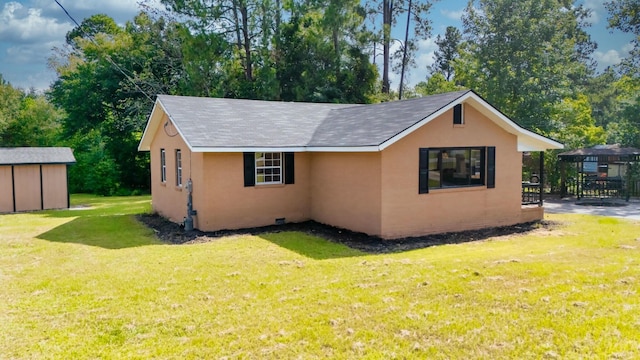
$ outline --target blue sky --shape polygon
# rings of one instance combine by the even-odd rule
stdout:
[[[55,79],[55,73],[49,69],[47,60],[53,53],[53,48],[62,46],[66,33],[74,27],[60,7],[52,0],[4,0],[0,6],[0,74],[14,86],[26,89],[33,87],[39,90],[46,89]],[[630,50],[631,35],[607,29],[607,14],[602,1],[584,0],[580,2],[593,11],[589,22],[593,25],[587,30],[598,44],[598,48],[593,57],[599,64],[599,69],[618,63]],[[468,0],[441,0],[433,6],[430,17],[433,22],[433,38],[421,42],[417,68],[411,70],[408,79],[409,86],[425,79],[428,73],[426,66],[432,63],[433,52],[436,48],[434,41],[436,35],[443,33],[447,26],[452,25],[462,29],[461,16]],[[58,0],[78,22],[91,15],[98,13],[105,13],[113,18],[121,25],[132,18],[139,10],[136,0]],[[391,75],[392,87],[398,87],[399,76]]]

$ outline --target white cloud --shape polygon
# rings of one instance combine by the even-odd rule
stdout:
[[[61,5],[66,9],[70,16],[74,18],[80,24],[84,19],[96,14],[106,14],[113,18],[118,23],[124,24],[127,20],[131,20],[135,14],[139,12],[138,2],[134,0],[114,0],[104,1],[82,0],[58,0]],[[49,0],[33,0],[34,7],[43,9],[43,13],[47,16],[59,19],[63,21],[71,21],[64,11],[56,2]]]
[[[635,46],[633,42],[630,42],[626,44],[622,47],[622,52],[626,54],[630,53],[634,48]]]
[[[55,80],[56,76],[55,72],[52,71],[42,62],[38,64],[30,63],[22,63],[20,64],[8,63],[4,61],[0,61],[0,73],[5,80],[9,82],[12,86],[26,90],[34,88],[39,91],[43,91],[49,87],[51,83]]]
[[[51,84],[55,81],[56,77],[54,73],[50,71],[44,70],[42,71],[29,73],[26,78],[19,83],[15,84],[18,87],[20,87],[26,90],[33,88],[38,91],[44,91],[49,88]]]
[[[6,57],[2,60],[7,63],[20,64],[39,64],[46,63],[48,57],[53,47],[60,44],[56,40],[51,42],[47,42],[31,44],[23,44],[6,48]]]
[[[418,43],[418,52],[416,55],[416,67],[408,69],[408,75],[406,72],[404,81],[407,86],[414,86],[421,81],[425,81],[428,74],[430,73],[426,67],[434,63],[434,52],[437,48],[437,46],[432,38],[424,40],[420,40]],[[400,75],[391,71],[389,75],[391,86],[391,88],[397,91],[400,81]],[[400,48],[400,43],[396,41],[393,41],[390,47],[392,53]],[[381,62],[378,64],[380,72],[382,68],[382,64]]]
[[[447,18],[454,20],[460,21],[465,11],[464,9],[456,10],[443,9],[439,12]]]
[[[416,59],[416,68],[411,69],[408,80],[408,85],[413,86],[422,81],[426,81],[426,79],[429,74],[427,67],[434,63],[434,53],[438,47],[434,40],[435,39],[430,38],[425,40],[421,40],[419,43],[419,51],[418,55]]]
[[[618,51],[612,49],[605,52],[600,51],[596,51],[593,53],[593,57],[598,63],[599,67],[605,68],[605,67],[617,64],[619,63],[621,59]]]
[[[0,14],[0,18],[3,25],[0,28],[0,40],[3,42],[19,44],[45,42],[60,38],[64,39],[64,35],[72,28],[70,24],[58,22],[56,19],[43,17],[40,9],[23,7],[25,6],[16,2],[10,2],[5,4]]]
[[[603,1],[599,0],[585,0],[583,4],[585,8],[592,10],[590,16],[587,20],[590,24],[595,24],[599,23],[602,17],[601,13],[602,14],[606,14],[606,10],[604,7]]]
[[[41,90],[46,89],[55,78],[55,73],[48,68],[47,60],[52,54],[52,48],[64,45],[66,33],[76,26],[57,3],[51,0],[5,0],[0,5],[0,74],[14,85],[27,89],[31,87]],[[58,0],[75,20],[80,22],[94,14],[106,14],[122,25],[133,18],[140,10],[138,3],[143,2],[153,8],[159,9],[163,8],[159,0],[110,0],[106,1],[86,0]]]

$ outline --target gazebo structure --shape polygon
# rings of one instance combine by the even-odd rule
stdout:
[[[631,164],[640,162],[640,149],[627,147],[621,147],[617,145],[597,145],[590,148],[583,148],[561,153],[558,156],[561,173],[561,197],[576,196],[578,200],[596,199],[601,200],[609,199],[613,200],[620,199],[629,200],[630,196],[640,196],[640,179],[632,178]],[[572,167],[568,167],[567,164],[576,164]]]

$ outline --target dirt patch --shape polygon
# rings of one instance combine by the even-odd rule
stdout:
[[[529,232],[552,231],[557,228],[559,223],[545,220],[541,221],[516,225],[450,233],[439,234],[390,240],[384,240],[378,237],[368,235],[310,221],[236,230],[224,230],[212,232],[203,232],[198,230],[186,231],[178,224],[169,221],[156,214],[145,214],[136,216],[138,220],[153,230],[161,241],[173,244],[187,244],[211,242],[222,237],[233,236],[252,235],[288,231],[297,231],[320,237],[332,242],[339,243],[369,253],[391,253],[423,248],[437,245],[461,243],[485,240],[491,238],[524,234]]]

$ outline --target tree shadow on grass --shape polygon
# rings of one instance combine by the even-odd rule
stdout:
[[[177,224],[171,222],[156,214],[139,214],[138,220],[153,230],[158,238],[165,243],[172,244],[189,244],[210,242],[222,237],[250,235],[256,236],[304,256],[315,259],[326,259],[361,256],[375,254],[396,253],[447,244],[455,244],[483,240],[498,236],[519,234],[523,234],[540,228],[553,228],[557,223],[546,221],[534,222],[501,227],[413,237],[391,240],[384,240],[378,237],[356,232],[311,221],[232,230],[222,230],[210,232],[195,230],[186,231]]]
[[[97,204],[93,203],[89,203],[85,205],[76,205],[67,209],[56,209],[37,211],[39,213],[48,217],[57,218],[96,216],[125,215],[130,215],[150,212],[151,210],[149,201],[145,199],[119,203],[101,203]]]
[[[153,237],[153,231],[136,221],[134,216],[130,215],[112,215],[108,216],[85,216],[76,218],[37,236],[38,239],[62,243],[73,243],[99,247],[107,249],[117,249],[162,244]]]
[[[363,256],[368,254],[359,250],[351,248],[343,244],[336,243],[314,235],[296,231],[287,231],[283,232],[276,232],[264,233],[257,235],[260,238],[306,257],[318,260],[353,257]]]

